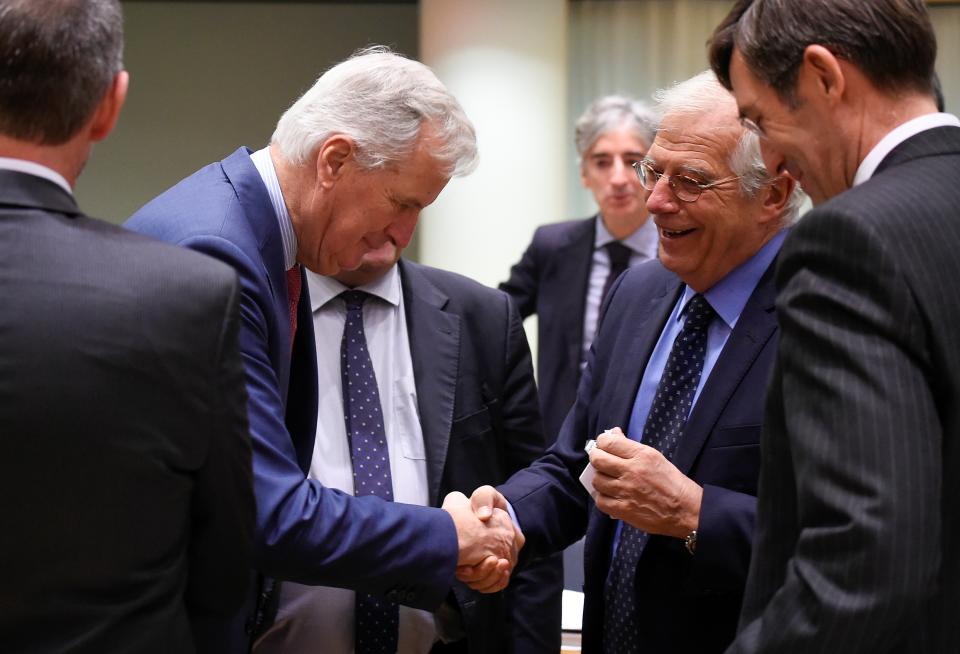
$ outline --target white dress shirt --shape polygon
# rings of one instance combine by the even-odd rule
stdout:
[[[617,239],[609,232],[599,214],[596,218],[595,242],[586,298],[583,327],[583,341],[580,364],[582,369],[594,337],[599,316],[603,289],[611,267],[610,258],[605,246]],[[658,244],[658,230],[649,216],[643,224],[621,242],[632,250],[629,265],[634,266],[657,257]]]
[[[424,442],[418,414],[417,399],[399,272],[395,265],[387,274],[375,282],[357,288],[374,295],[363,304],[364,328],[381,400],[395,501],[420,505],[429,504]],[[353,471],[343,412],[342,386],[340,370],[340,345],[346,313],[344,303],[337,296],[347,288],[335,280],[306,271],[314,319],[319,393],[317,431],[309,476],[326,486],[353,494]],[[278,653],[291,654],[351,654],[354,650],[354,592],[340,588],[316,587],[282,582],[277,621],[253,648],[256,654]],[[427,654],[438,637],[433,613],[400,606],[399,645],[400,654]]]
[[[35,162],[16,158],[0,157],[0,169],[10,170],[33,175],[46,179],[56,184],[72,196],[72,190],[66,179],[59,173],[47,167]]]
[[[950,113],[933,113],[920,116],[904,123],[887,133],[871,150],[863,160],[858,168],[853,183],[854,187],[870,179],[883,159],[897,146],[911,137],[923,131],[943,126],[955,126],[960,127],[960,119]]]

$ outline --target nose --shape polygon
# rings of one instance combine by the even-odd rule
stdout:
[[[409,211],[402,215],[390,225],[386,231],[387,236],[401,249],[406,248],[412,238],[421,211]]]
[[[761,156],[768,173],[771,176],[775,176],[782,172],[785,167],[786,162],[785,157],[780,151],[773,148],[767,139],[760,139],[760,146]]]
[[[667,176],[662,176],[655,185],[652,191],[647,191],[646,204],[647,212],[651,214],[667,214],[677,212],[679,201],[669,186]]]
[[[616,186],[624,186],[629,184],[633,181],[639,182],[636,178],[636,173],[632,166],[618,158],[614,160],[611,178],[611,183]]]

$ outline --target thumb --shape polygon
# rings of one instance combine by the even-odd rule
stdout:
[[[493,514],[493,508],[505,508],[505,504],[499,492],[495,490],[492,486],[487,485],[477,488],[473,493],[470,500],[474,512],[479,519],[485,521],[489,519]]]

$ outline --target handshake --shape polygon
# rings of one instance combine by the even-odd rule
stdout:
[[[459,492],[452,492],[445,497],[442,508],[450,514],[455,525],[459,547],[456,578],[471,588],[483,593],[498,592],[508,585],[511,572],[516,564],[518,555],[525,542],[524,536],[514,524],[508,512],[505,498],[492,486],[482,486],[474,491],[470,499]]]

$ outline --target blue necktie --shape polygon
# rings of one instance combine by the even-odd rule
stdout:
[[[341,373],[345,423],[353,467],[354,491],[356,496],[376,496],[388,501],[393,500],[389,455],[377,382],[367,346],[363,323],[363,303],[370,296],[362,291],[346,291],[340,295],[346,306],[346,317],[341,346]],[[397,604],[382,597],[358,592],[356,596],[355,631],[355,654],[396,654],[398,644],[399,609]]]
[[[668,459],[672,459],[692,404],[702,372],[706,350],[708,326],[716,313],[702,295],[696,294],[684,308],[685,322],[672,347],[643,430],[642,442],[658,450]],[[619,543],[613,557],[605,588],[604,633],[604,649],[607,654],[629,654],[639,652],[641,635],[637,615],[635,579],[637,565],[650,534],[622,522]]]

